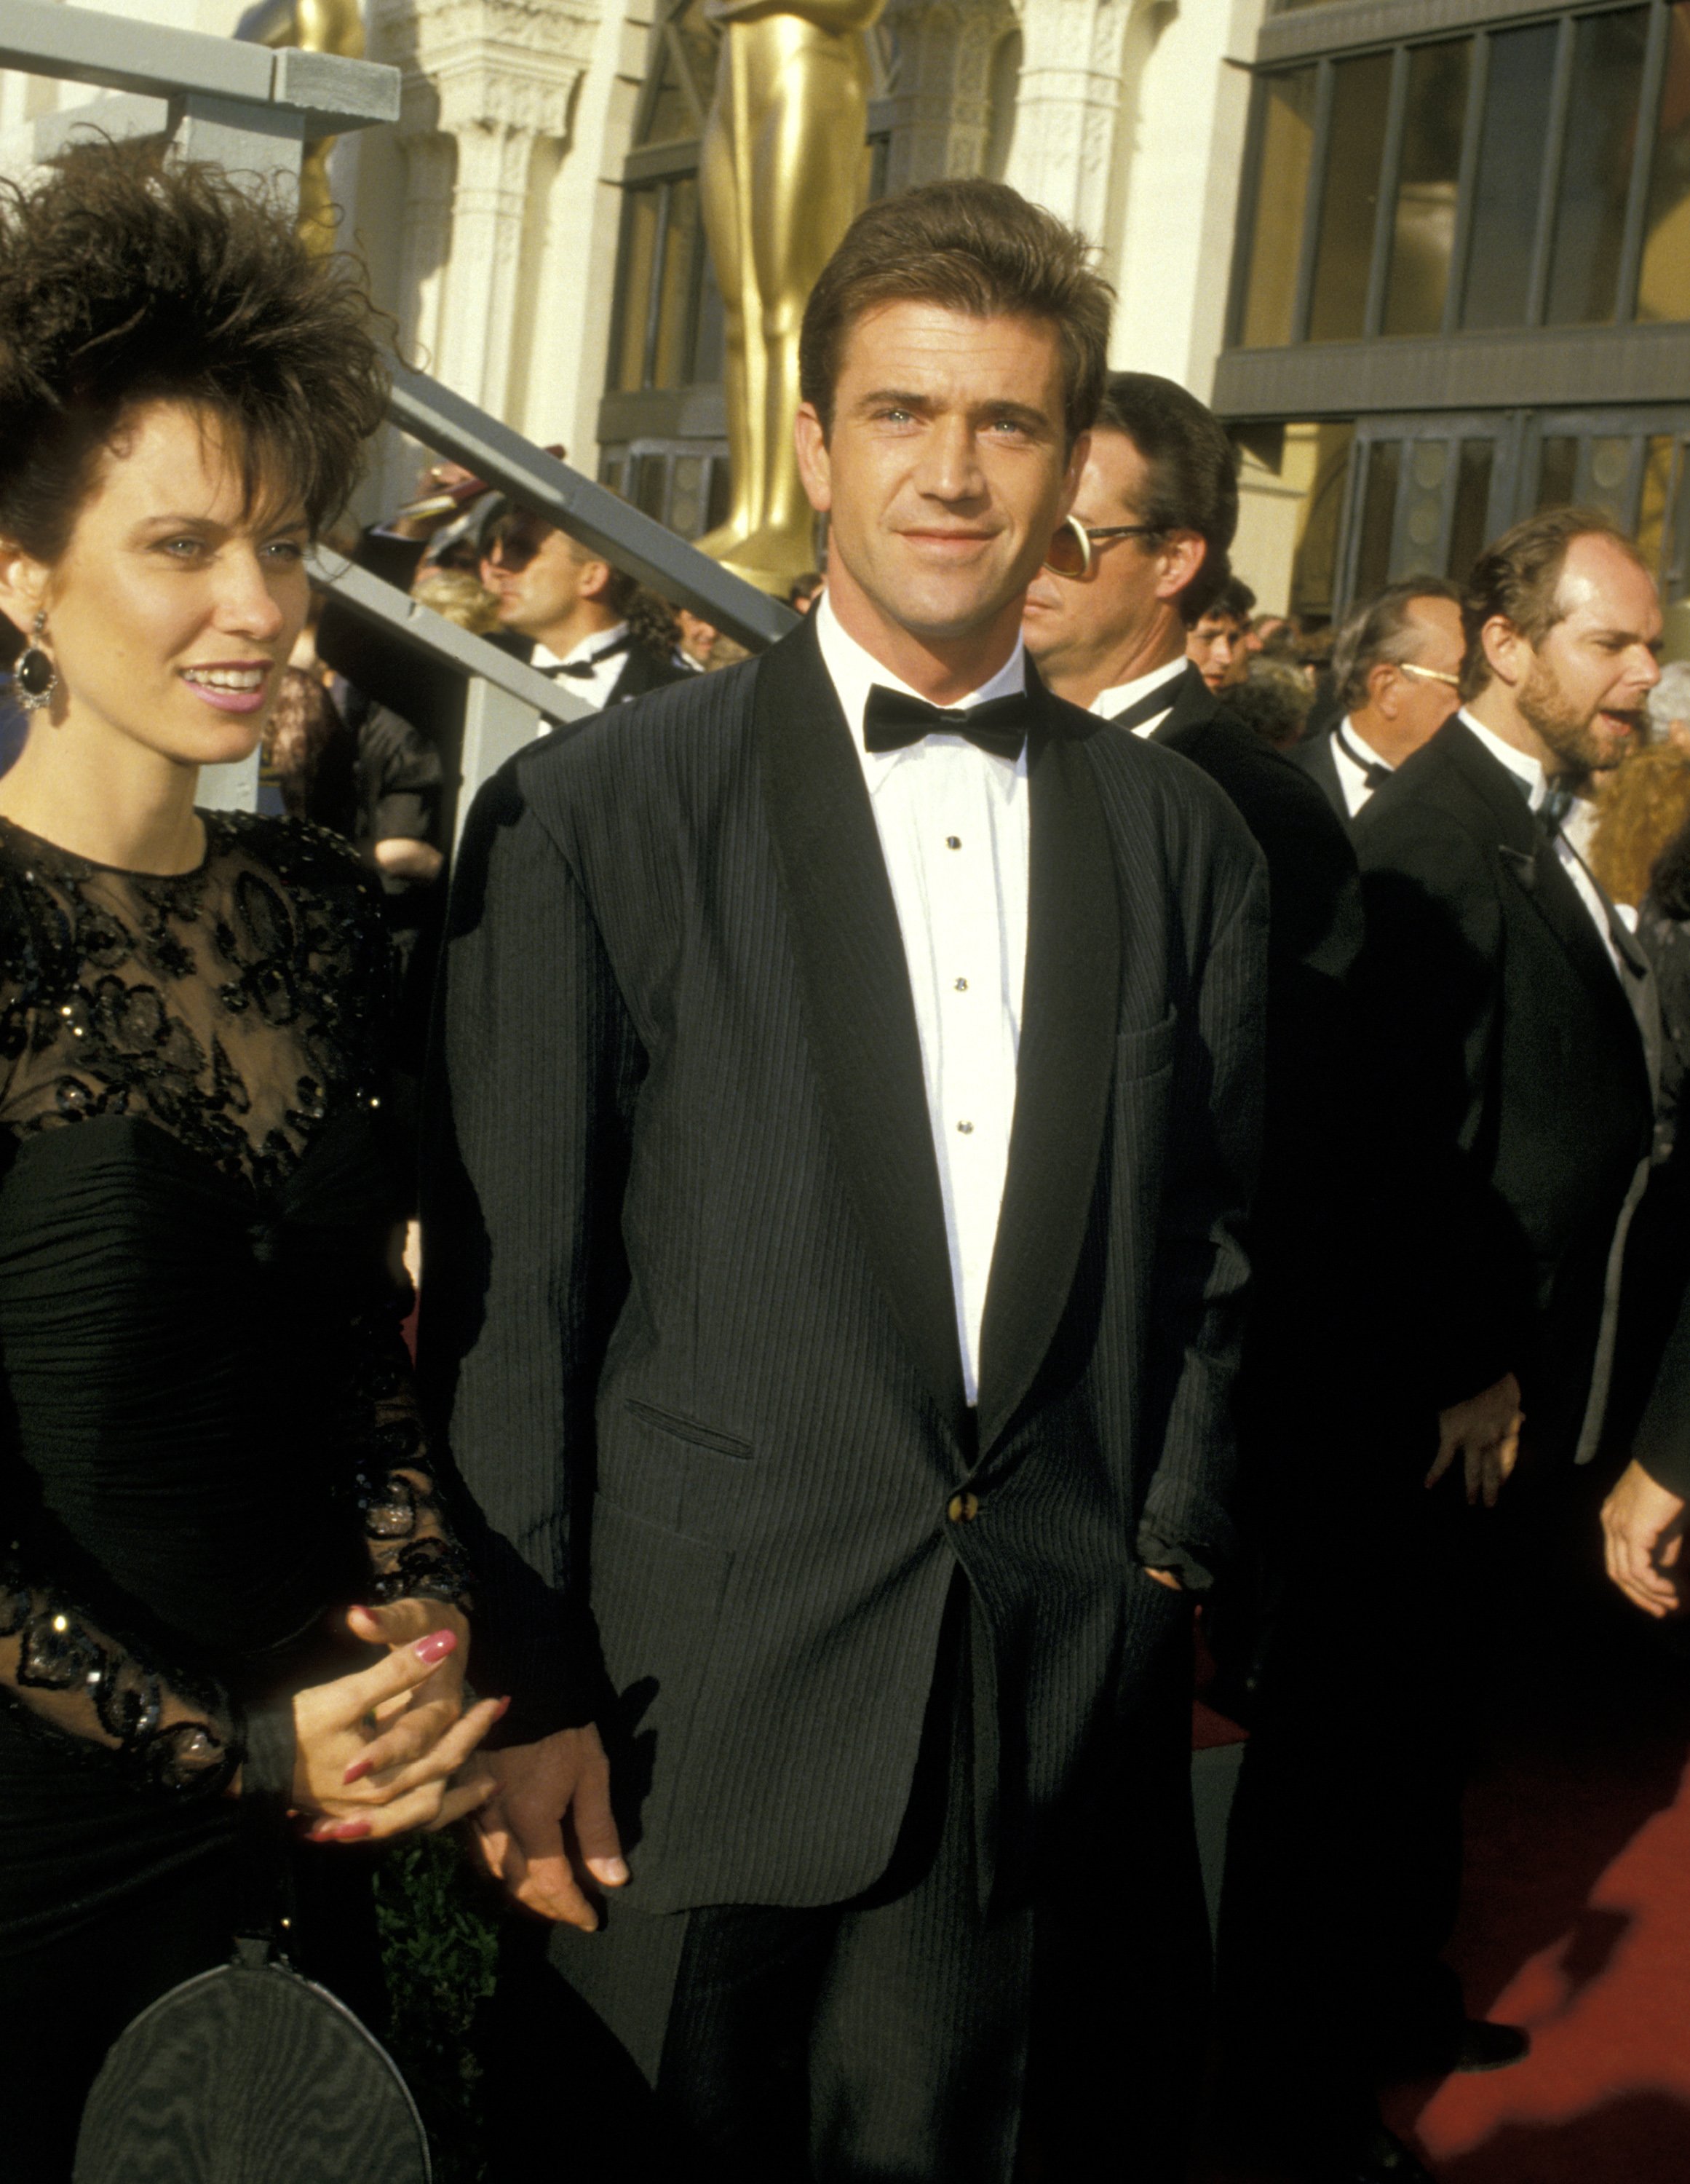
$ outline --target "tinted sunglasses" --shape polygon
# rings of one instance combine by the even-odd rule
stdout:
[[[1126,537],[1152,537],[1162,535],[1158,526],[1139,524],[1088,528],[1071,515],[1053,535],[1043,566],[1059,576],[1078,581],[1090,577],[1093,565],[1093,543]]]

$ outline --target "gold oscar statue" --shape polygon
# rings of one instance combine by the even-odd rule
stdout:
[[[274,48],[288,47],[361,60],[365,51],[361,0],[261,0],[240,20],[236,36]],[[326,254],[336,247],[336,223],[328,178],[328,161],[337,139],[329,136],[309,141],[303,147],[299,186],[298,230],[313,249]]]
[[[700,164],[703,218],[725,309],[725,393],[733,493],[727,521],[698,542],[703,549],[763,589],[779,593],[814,566],[814,517],[799,479],[792,438],[798,395],[798,336],[807,296],[863,200],[866,176],[865,125],[870,72],[865,36],[886,0],[709,0],[707,14],[725,27]]]

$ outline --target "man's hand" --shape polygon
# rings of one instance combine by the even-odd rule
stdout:
[[[595,1726],[559,1731],[537,1742],[486,1754],[480,1763],[497,1779],[494,1792],[474,1819],[485,1862],[517,1903],[543,1917],[594,1932],[599,1919],[581,1883],[583,1870],[601,1888],[619,1888],[629,1879],[611,1809],[608,1763]]]
[[[1466,1497],[1470,1507],[1482,1498],[1486,1507],[1495,1507],[1501,1489],[1516,1464],[1522,1421],[1520,1384],[1511,1372],[1487,1389],[1443,1411],[1439,1418],[1440,1440],[1437,1455],[1424,1482],[1428,1489],[1436,1486],[1459,1454],[1463,1459]]]
[[[1657,1619],[1674,1612],[1682,1604],[1678,1580],[1687,1505],[1681,1497],[1658,1484],[1635,1460],[1629,1464],[1604,1502],[1601,1513],[1607,1574],[1630,1601]]]

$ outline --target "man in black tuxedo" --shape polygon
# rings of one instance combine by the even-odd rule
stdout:
[[[1407,1535],[1418,1515],[1419,1479],[1440,1443],[1446,1461],[1480,1462],[1512,1421],[1514,1390],[1497,1368],[1411,1407],[1394,1356],[1381,1350],[1374,1265],[1391,1262],[1404,1210],[1367,1196],[1373,1152],[1360,1136],[1369,1084],[1354,1000],[1363,937],[1359,876],[1344,826],[1309,777],[1229,713],[1187,657],[1187,632],[1224,593],[1237,510],[1235,456],[1222,427],[1202,403],[1166,379],[1130,372],[1112,376],[1076,494],[1072,521],[1087,542],[1057,553],[1027,593],[1026,640],[1051,688],[1129,733],[1172,749],[1210,775],[1235,804],[1265,855],[1271,902],[1265,1150],[1252,1243],[1256,1282],[1241,1387],[1243,1499],[1255,1560],[1257,1599],[1222,1615],[1215,1636],[1234,1704],[1252,1728],[1231,1822],[1219,1952],[1229,2134],[1246,2155],[1291,2159],[1309,2178],[1412,2180],[1418,2164],[1381,2123],[1375,2098],[1376,1992],[1390,1985],[1396,1907],[1418,1893],[1415,1813],[1398,1794],[1395,1748],[1419,1702],[1415,1670],[1396,1637],[1398,1587],[1382,1584],[1379,1542]],[[1332,1574],[1365,1566],[1370,1584],[1334,1633]],[[1443,1938],[1437,1902],[1415,1930]]]
[[[748,2180],[1009,2179],[1030,2081],[1055,2174],[1179,2175],[1158,2025],[1192,1983],[1164,1939],[1194,1905],[1191,1829],[1177,1863],[1122,1870],[1120,1847],[1188,1770],[1190,1606],[1229,1548],[1231,1387],[1247,1271],[1238,1234],[1259,1137],[1265,892],[1248,835],[1200,776],[1049,697],[1023,663],[1021,597],[1071,497],[1103,379],[1109,303],[1081,238],[997,183],[937,183],[864,212],[811,294],[803,326],[800,463],[831,533],[826,603],[763,658],[684,683],[520,754],[477,800],[460,858],[445,972],[421,1357],[482,1519],[483,1674],[514,1695],[481,1840],[517,1899],[553,1920],[549,1958],[653,2086],[687,2148],[680,2173]],[[1028,2056],[1035,1985],[1055,2022]]]
[[[568,682],[572,693],[596,710],[618,705],[683,678],[686,672],[667,653],[643,642],[630,625],[628,612],[637,587],[634,580],[582,546],[559,528],[526,510],[513,510],[496,522],[481,567],[482,580],[499,601],[499,628],[525,642],[522,654],[536,670]]]
[[[1333,727],[1309,738],[1287,755],[1320,785],[1340,820],[1348,826],[1398,766],[1424,745],[1457,708],[1465,646],[1459,588],[1442,577],[1423,577],[1400,580],[1351,611],[1332,650],[1332,677],[1341,710]]]

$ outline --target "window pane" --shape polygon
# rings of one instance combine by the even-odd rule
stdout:
[[[697,537],[703,528],[705,458],[678,455],[675,460],[669,521],[670,527],[687,539]]]
[[[1575,95],[1570,103],[1556,220],[1546,319],[1551,324],[1606,322],[1615,317],[1616,280],[1636,142],[1638,103],[1648,16],[1645,8],[1583,19],[1576,24],[1574,63]]]
[[[1401,455],[1401,443],[1394,441],[1376,441],[1369,448],[1357,563],[1355,599],[1365,601],[1381,589],[1389,579],[1391,551]]]
[[[634,505],[659,521],[664,520],[667,480],[667,459],[662,453],[635,454],[631,465],[630,497]]]
[[[1246,348],[1277,347],[1290,343],[1311,155],[1316,71],[1312,66],[1265,79],[1266,103],[1242,340]]]
[[[723,452],[711,460],[705,529],[713,530],[726,521],[730,508],[731,475],[729,457]]]
[[[1671,485],[1675,443],[1671,437],[1653,437],[1646,443],[1637,538],[1640,551],[1651,571],[1664,579],[1663,546],[1666,533],[1665,520]]]
[[[1289,605],[1292,612],[1304,618],[1329,619],[1332,613],[1337,569],[1337,547],[1354,428],[1348,424],[1287,425],[1281,475],[1285,484],[1302,486],[1304,510],[1294,551]]]
[[[709,256],[706,251],[702,276],[694,353],[690,376],[692,384],[706,385],[720,383],[724,375],[725,332],[723,304]]]
[[[697,260],[700,246],[698,187],[695,177],[683,177],[669,184],[669,218],[664,235],[653,386],[661,389],[674,389],[686,384]]]
[[[1521,326],[1526,315],[1557,32],[1555,25],[1548,24],[1495,36],[1490,42],[1490,64],[1476,181],[1462,323],[1468,329]]]
[[[1546,437],[1541,446],[1537,507],[1537,511],[1572,503],[1579,443],[1573,437]]]
[[[1363,335],[1376,222],[1392,61],[1387,53],[1343,61],[1337,64],[1309,328],[1311,341],[1355,340]]]
[[[623,246],[621,319],[614,389],[619,392],[639,391],[644,384],[644,351],[658,225],[659,190],[649,188],[628,192]]]
[[[1418,47],[1411,54],[1400,170],[1396,198],[1383,332],[1387,334],[1434,334],[1441,329],[1453,248],[1462,142],[1473,43],[1471,40]]]
[[[1690,319],[1690,0],[1681,0],[1671,11],[1667,63],[1648,197],[1637,311],[1639,320],[1668,320]]]
[[[1627,516],[1626,488],[1630,476],[1632,442],[1629,437],[1601,437],[1590,443],[1590,471],[1587,488],[1582,497],[1624,526]]]
[[[1446,573],[1457,582],[1464,582],[1487,540],[1489,499],[1494,455],[1494,442],[1487,438],[1464,440],[1460,444],[1456,493]]]

